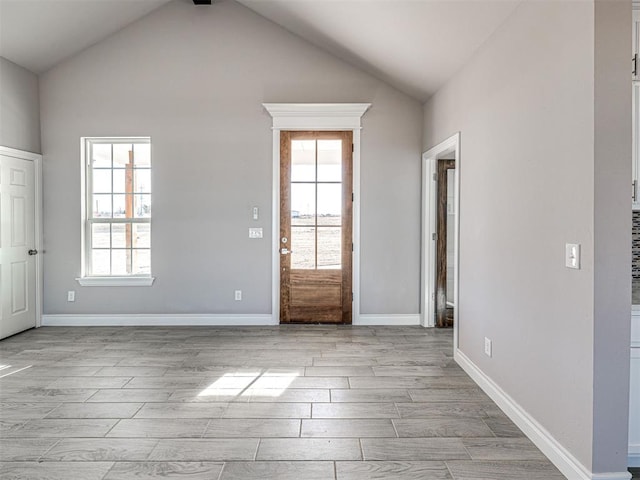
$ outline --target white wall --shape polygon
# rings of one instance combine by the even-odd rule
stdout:
[[[422,105],[378,80],[338,60],[232,1],[215,2],[210,8],[196,7],[188,0],[176,0],[41,76],[45,214],[45,313],[220,313],[267,314],[271,312],[271,118],[260,105],[265,102],[371,102],[372,107],[363,118],[361,204],[362,313],[418,313],[419,271],[420,160],[422,128]],[[153,161],[152,269],[157,282],[150,288],[82,288],[73,280],[80,274],[80,136],[152,136]],[[249,226],[263,226],[265,240],[248,240]],[[259,206],[262,216],[258,223],[251,221],[251,206]],[[66,290],[77,290],[76,303],[66,303]],[[234,289],[243,289],[243,302],[233,301]]]
[[[0,145],[31,152],[40,153],[40,124],[38,78],[35,74],[0,56]]]
[[[556,2],[523,2],[508,21],[487,41],[475,58],[425,105],[424,151],[460,130],[461,136],[459,341],[461,351],[589,470],[597,472],[624,471],[626,464],[626,421],[628,393],[630,226],[629,184],[630,174],[630,106],[629,71],[630,2],[615,1],[595,8],[593,2]],[[582,244],[582,270],[569,270],[564,267],[564,243]],[[484,336],[493,340],[493,358],[483,354]]]

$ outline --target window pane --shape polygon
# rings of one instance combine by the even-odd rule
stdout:
[[[318,181],[342,181],[342,140],[318,140]]]
[[[92,168],[111,168],[111,144],[92,144],[91,150],[92,156]]]
[[[292,225],[315,225],[315,184],[310,183],[291,184],[291,207]]]
[[[110,224],[99,223],[97,224],[92,224],[91,236],[92,248],[110,248]]]
[[[89,275],[126,275],[137,274],[150,275],[150,223],[135,223],[126,219],[143,218],[148,219],[151,215],[151,145],[142,138],[137,144],[135,139],[99,138],[86,140],[87,154],[90,160],[86,178],[90,182],[86,186],[89,195],[86,208],[90,231],[87,240]],[[104,223],[97,223],[94,219],[120,219]],[[127,223],[112,223],[123,220]]]
[[[113,193],[126,193],[127,189],[126,184],[127,175],[129,175],[130,182],[132,182],[132,171],[128,171],[124,169],[113,169]]]
[[[147,218],[151,216],[151,195],[134,195],[134,212],[136,218]]]
[[[342,184],[318,184],[318,207],[317,211],[318,217],[318,225],[341,225],[342,201]]]
[[[130,237],[131,226],[126,224],[112,224],[112,248],[125,248],[130,247],[131,242],[126,240]]]
[[[315,228],[311,227],[291,227],[291,269],[315,269]]]
[[[130,250],[121,250],[114,249],[112,252],[112,268],[111,275],[126,275],[130,273],[130,259],[131,255]]]
[[[145,249],[141,250],[137,249],[133,251],[133,268],[132,273],[135,275],[146,274],[150,274],[151,271],[150,266],[150,250]]]
[[[293,140],[291,143],[291,181],[315,181],[316,176],[315,171],[315,140]]]
[[[318,269],[341,269],[341,228],[339,227],[318,228]]]
[[[126,202],[127,198],[131,199],[131,195],[113,195],[113,218],[131,218],[131,215],[127,216],[127,208]]]
[[[111,203],[111,195],[97,194],[99,195],[93,195],[92,206],[92,216],[95,218],[107,218],[111,217],[112,208]]]
[[[94,169],[92,174],[93,180],[93,193],[111,193],[111,169]]]
[[[113,168],[125,168],[129,164],[130,160],[130,153],[132,150],[132,144],[124,144],[114,143],[113,146]]]
[[[151,173],[150,169],[135,169],[135,181],[134,192],[139,193],[151,193]]]
[[[150,248],[150,224],[146,223],[147,224],[133,224],[133,248]]]
[[[143,144],[134,144],[134,165],[137,167],[150,167],[150,145],[148,142]]]
[[[92,275],[110,275],[110,250],[92,250]]]

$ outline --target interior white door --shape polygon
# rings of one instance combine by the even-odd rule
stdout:
[[[0,334],[0,339],[36,326],[36,269],[35,232],[35,202],[34,163],[29,161],[0,154]]]

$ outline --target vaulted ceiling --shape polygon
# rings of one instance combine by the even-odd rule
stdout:
[[[471,58],[474,53],[517,7],[521,0],[236,0],[242,4],[293,33],[383,80],[419,100],[425,101]],[[98,42],[171,0],[0,0],[0,55],[36,73],[42,73],[66,58]],[[172,0],[187,2],[192,0]]]

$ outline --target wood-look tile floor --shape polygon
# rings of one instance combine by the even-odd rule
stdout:
[[[1,479],[104,480],[157,478],[223,480],[369,480],[378,479],[463,480],[564,479],[562,475],[452,360],[452,332],[416,327],[295,326],[243,328],[40,328],[0,341],[0,475]]]

